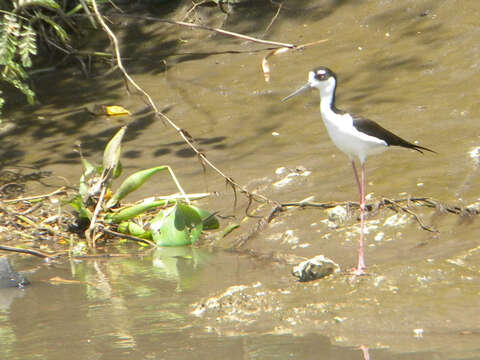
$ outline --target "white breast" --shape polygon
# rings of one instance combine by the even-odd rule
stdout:
[[[353,125],[353,118],[348,114],[337,114],[329,108],[324,109],[322,105],[321,111],[321,115],[330,137],[337,147],[351,159],[358,157],[361,162],[365,162],[367,156],[381,153],[387,149],[388,145],[385,141],[363,133],[358,131]]]

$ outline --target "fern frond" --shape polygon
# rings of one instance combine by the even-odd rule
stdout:
[[[36,38],[36,34],[30,25],[24,25],[21,34],[21,38],[18,45],[19,52],[23,66],[26,67],[31,67],[32,65],[30,54],[35,55],[37,54]]]
[[[27,97],[27,101],[31,104],[35,102],[35,94],[30,88],[27,84],[22,81],[25,78],[26,74],[20,65],[12,63],[19,66],[6,66],[2,74],[1,79],[9,83],[13,86],[19,90]],[[8,69],[10,71],[4,71]],[[20,75],[21,72],[23,76]]]
[[[0,65],[6,65],[13,61],[16,51],[18,43],[17,37],[19,36],[20,32],[19,30],[21,26],[16,16],[8,14],[4,14],[2,24],[0,28]]]

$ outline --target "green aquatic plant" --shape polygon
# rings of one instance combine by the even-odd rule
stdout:
[[[94,166],[80,153],[84,170],[81,176],[78,192],[67,203],[75,209],[78,219],[90,224],[86,233],[87,237],[91,237],[91,244],[95,245],[95,228],[98,223],[103,227],[131,236],[152,241],[158,246],[178,246],[189,245],[197,241],[204,230],[219,229],[219,220],[210,212],[192,205],[190,201],[191,196],[185,194],[170,166],[166,165],[158,166],[135,172],[127,177],[114,192],[112,182],[121,174],[121,145],[123,137],[126,131],[126,127],[122,127],[112,138],[105,147],[102,166]],[[119,206],[120,201],[133,192],[140,188],[156,174],[165,171],[169,172],[179,191],[180,195],[176,196],[159,198],[151,197],[132,205]]]

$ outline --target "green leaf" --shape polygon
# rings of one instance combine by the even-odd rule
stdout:
[[[168,169],[165,165],[152,168],[148,169],[139,171],[133,174],[126,178],[112,198],[108,202],[106,206],[108,208],[110,208],[130,193],[136,190],[141,186],[152,176],[156,173],[163,170]]]
[[[92,216],[91,212],[86,208],[82,200],[81,196],[76,196],[71,200],[67,203],[71,206],[76,210],[80,219],[88,219],[90,220]]]
[[[121,143],[126,130],[126,126],[123,126],[112,138],[107,144],[104,151],[103,158],[103,163],[104,173],[108,174],[114,170],[118,165],[120,157],[121,151]]]
[[[58,9],[59,7],[58,3],[54,0],[24,0],[22,3],[22,7],[31,6],[39,6],[48,8],[53,9]]]
[[[174,208],[166,210],[159,214],[151,223],[152,237],[158,246],[181,246],[193,244],[199,237],[203,229],[202,220],[196,211],[187,205],[177,202]]]
[[[115,179],[119,177],[122,174],[123,170],[123,166],[121,161],[119,161],[113,172],[113,178]]]
[[[35,11],[35,16],[39,19],[40,19],[50,25],[55,32],[58,37],[62,42],[67,43],[70,39],[68,34],[63,28],[63,27],[54,21],[49,17],[37,11],[36,13]]]
[[[84,170],[83,175],[86,177],[88,177],[93,174],[98,173],[97,168],[86,159],[82,156],[81,157],[82,165],[84,166]]]
[[[129,222],[122,222],[118,227],[118,231],[125,234],[129,234],[140,238],[147,239],[151,239],[151,232],[146,230],[140,225],[132,221],[127,221]]]
[[[79,195],[80,195],[82,200],[86,202],[89,196],[89,187],[86,182],[86,178],[85,174],[82,174],[80,178],[79,187]]]
[[[143,203],[128,207],[123,209],[117,213],[113,213],[107,214],[106,219],[105,219],[107,223],[117,223],[131,219],[147,211],[157,207],[165,205],[168,202],[165,200],[158,200],[160,201],[155,201],[148,203]]]

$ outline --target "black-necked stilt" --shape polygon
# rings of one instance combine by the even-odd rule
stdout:
[[[386,150],[388,146],[398,146],[415,150],[423,154],[423,150],[434,152],[433,150],[406,141],[372,121],[340,110],[335,107],[335,92],[337,83],[336,76],[331,70],[325,67],[319,67],[309,72],[308,83],[282,100],[282,102],[310,88],[317,88],[320,92],[320,109],[322,118],[330,137],[337,147],[347,155],[350,159],[360,195],[361,225],[358,253],[358,266],[351,272],[355,275],[364,275],[366,266],[363,252],[365,208],[365,163],[367,156],[381,153]],[[359,159],[361,166],[361,180],[359,179],[354,160],[355,156]]]

